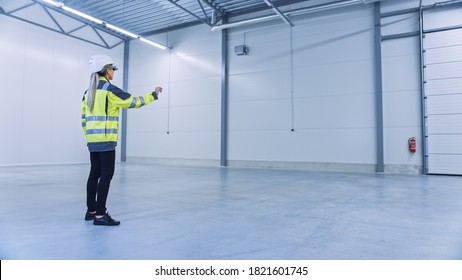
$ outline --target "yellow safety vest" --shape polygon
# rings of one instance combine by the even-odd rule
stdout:
[[[85,92],[82,102],[82,127],[87,140],[87,145],[90,152],[113,151],[117,145],[118,135],[119,108],[139,108],[152,102],[157,99],[157,94],[154,92],[138,97],[133,97],[128,93],[113,85],[104,77],[100,77],[99,83],[95,95],[93,111],[91,112],[87,106],[87,92]]]

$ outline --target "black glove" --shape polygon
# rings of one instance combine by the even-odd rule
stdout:
[[[156,92],[154,92],[156,91],[152,92],[152,94],[154,98],[154,100],[157,100],[158,98],[158,96]]]

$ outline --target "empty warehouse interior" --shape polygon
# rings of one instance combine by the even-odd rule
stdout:
[[[0,152],[0,260],[101,260],[198,259],[425,260],[460,260],[462,256],[462,102],[462,0],[250,0],[82,1],[0,0],[0,51],[2,96]],[[83,218],[90,157],[80,119],[82,98],[89,84],[88,61],[94,53],[112,56],[118,67],[112,83],[135,96],[142,96],[161,84],[163,91],[151,106],[121,111],[115,168],[108,199],[108,212],[122,221],[120,227],[97,227]]]

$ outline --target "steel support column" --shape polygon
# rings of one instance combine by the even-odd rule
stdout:
[[[222,50],[222,58],[221,81],[221,143],[220,164],[222,167],[227,166],[227,154],[228,122],[228,30],[223,28],[222,33],[222,42],[221,46]],[[222,23],[226,23],[226,18],[224,18]]]
[[[428,162],[427,151],[427,145],[428,141],[427,134],[427,118],[426,105],[425,82],[425,76],[424,65],[425,67],[424,58],[424,47],[423,40],[424,36],[423,23],[423,9],[422,0],[419,0],[419,33],[420,61],[420,65],[421,73],[420,71],[421,81],[421,101],[422,119],[421,117],[422,123],[422,165],[424,174],[428,174],[428,167],[427,160]]]
[[[375,2],[374,5],[375,33],[375,83],[376,105],[376,134],[377,142],[376,140],[377,147],[376,151],[377,157],[377,172],[385,172],[384,161],[384,139],[383,116],[383,98],[382,75],[382,68],[381,35],[381,21],[380,6],[380,2]]]
[[[121,136],[120,140],[121,154],[121,160],[122,162],[126,161],[126,155],[127,127],[127,109],[122,109],[121,128]],[[124,53],[123,80],[123,90],[127,92],[128,90],[128,83],[129,61],[129,57],[130,41],[125,41],[124,44]]]

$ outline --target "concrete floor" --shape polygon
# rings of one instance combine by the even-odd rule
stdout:
[[[89,168],[88,164],[20,167],[0,167],[0,259],[123,259],[181,259],[185,260],[198,259],[338,259],[462,259],[462,178],[457,176],[395,175],[336,173],[258,169],[158,166],[123,163],[117,165],[108,201],[108,209],[114,218],[122,221],[120,227],[100,227],[84,220],[85,206],[85,184]]]

